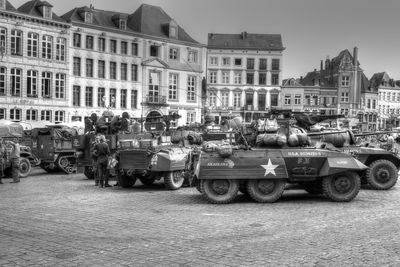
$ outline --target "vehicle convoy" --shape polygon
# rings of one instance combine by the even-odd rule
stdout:
[[[387,190],[393,187],[397,183],[398,177],[398,173],[400,166],[400,158],[396,153],[377,147],[366,146],[356,144],[356,137],[361,137],[369,135],[375,135],[387,133],[388,132],[363,133],[353,134],[350,130],[340,131],[307,132],[307,134],[311,139],[311,144],[315,144],[317,141],[331,144],[341,151],[353,156],[369,168],[361,178],[362,184],[368,184],[372,189],[381,190]],[[302,114],[301,116],[295,116],[296,120],[303,128],[293,128],[293,131],[297,131],[306,132],[306,128],[315,124],[317,120],[322,120],[325,118],[317,115],[313,117]]]
[[[32,153],[30,143],[31,143],[31,139],[25,135],[24,131],[22,126],[16,123],[15,124],[5,125],[0,125],[0,137],[3,141],[5,146],[4,161],[3,171],[6,176],[10,176],[12,171],[10,154],[12,149],[11,145],[6,143],[9,141],[18,141],[20,144],[20,160],[19,169],[20,177],[27,177],[31,173],[32,167],[38,165],[40,161],[36,156]]]

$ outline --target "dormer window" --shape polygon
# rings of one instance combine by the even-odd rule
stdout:
[[[0,9],[6,9],[6,0],[0,0]]]
[[[45,18],[49,18],[53,17],[51,16],[52,12],[51,11],[51,7],[45,6],[43,6],[43,15]]]
[[[119,21],[119,28],[123,30],[126,30],[126,20],[122,19]]]
[[[88,23],[92,24],[93,22],[93,14],[90,12],[85,12],[85,23]]]
[[[168,33],[170,38],[178,38],[178,26],[176,22],[175,21],[171,21],[168,25],[168,31],[169,31]]]

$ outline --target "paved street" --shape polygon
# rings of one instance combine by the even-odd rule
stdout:
[[[11,184],[9,179],[4,180],[5,184],[0,186],[0,266],[214,266],[270,266],[279,265],[332,266],[367,265],[371,266],[400,265],[400,191],[399,186],[387,192],[363,190],[352,203],[333,203],[321,197],[314,197],[301,190],[287,190],[282,199],[274,204],[256,204],[241,194],[235,203],[227,205],[212,205],[207,203],[194,188],[186,188],[173,192],[164,190],[161,183],[148,188],[138,185],[131,189],[109,188],[101,189],[94,186],[92,181],[84,179],[83,175],[49,175],[38,169],[31,177],[22,179],[20,184]]]

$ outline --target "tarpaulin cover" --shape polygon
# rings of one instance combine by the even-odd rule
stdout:
[[[23,133],[23,128],[21,125],[17,124],[12,124],[8,125],[0,125],[0,137],[21,137]]]

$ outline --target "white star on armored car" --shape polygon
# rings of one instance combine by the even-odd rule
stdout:
[[[266,176],[270,173],[274,175],[275,176],[276,176],[275,169],[280,165],[276,165],[272,164],[270,158],[267,165],[261,165],[261,167],[262,167],[266,170],[264,176]]]

